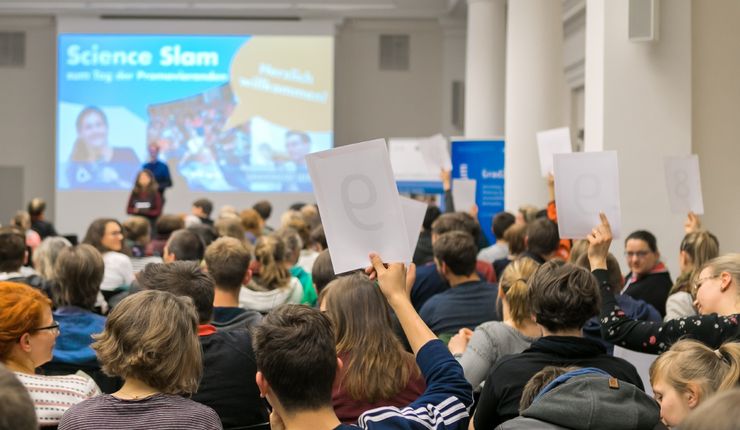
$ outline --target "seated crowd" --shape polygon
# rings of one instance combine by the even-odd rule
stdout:
[[[674,280],[661,260],[656,237],[646,229],[633,232],[624,240],[626,275],[609,250],[613,235],[605,215],[586,240],[572,241],[559,238],[554,201],[543,210],[525,206],[515,215],[502,211],[489,226],[497,242],[489,245],[475,214],[429,205],[411,265],[386,261],[371,253],[365,270],[335,274],[317,206],[296,203],[271,226],[272,204],[263,200],[241,211],[226,205],[216,213],[209,199],[196,200],[188,214],[137,213],[122,221],[112,218],[93,219],[80,245],[61,236],[44,216],[44,200],[34,199],[0,231],[0,430],[43,428],[76,429],[432,429],[584,429],[737,428],[740,381],[740,254],[720,254],[718,237],[703,229],[695,214],[689,214],[678,254],[680,274]],[[615,347],[656,355],[644,381],[634,363],[614,356]]]

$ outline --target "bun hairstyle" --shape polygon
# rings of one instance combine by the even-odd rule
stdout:
[[[704,400],[713,393],[723,391],[737,387],[740,380],[740,342],[727,342],[715,350],[696,340],[686,339],[677,342],[666,352],[658,357],[650,368],[650,380],[653,385],[659,380],[666,382],[680,393],[686,392],[689,384],[694,384],[698,387],[700,400]]]
[[[286,259],[286,245],[280,238],[274,235],[262,236],[257,240],[254,250],[255,260],[260,266],[258,272],[254,276],[253,281],[257,286],[267,290],[273,290],[288,286],[291,275],[289,271],[284,267],[283,263]]]
[[[499,285],[503,296],[507,300],[510,314],[516,325],[520,325],[531,316],[531,310],[528,281],[532,274],[536,271],[540,264],[529,258],[522,258],[514,261],[509,264],[502,273]]]

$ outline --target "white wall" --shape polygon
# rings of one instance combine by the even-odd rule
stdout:
[[[52,18],[34,18],[0,17],[0,31],[24,31],[26,35],[26,49],[25,68],[0,67],[0,131],[2,129],[0,165],[7,166],[23,166],[23,178],[18,178],[18,184],[24,183],[23,204],[35,197],[46,199],[48,216],[54,216],[54,156],[55,146],[53,137],[54,125],[54,98],[55,91],[53,74],[55,58],[54,49],[54,26]],[[14,212],[21,207],[3,208],[4,213]],[[6,224],[9,219],[0,219],[0,224]],[[0,205],[8,204],[0,196]]]
[[[445,129],[443,122],[443,39],[441,25],[435,20],[361,20],[347,22],[338,29],[335,56],[335,144],[342,145],[377,137],[430,135]],[[83,235],[91,219],[102,216],[124,218],[128,192],[55,193],[54,182],[55,40],[56,27],[52,18],[0,18],[0,30],[18,30],[27,32],[27,66],[22,69],[0,68],[0,128],[3,132],[1,165],[24,166],[24,202],[39,195],[49,203],[48,216],[55,221],[60,232]],[[312,194],[191,193],[181,184],[176,184],[167,194],[166,213],[188,212],[192,201],[204,195],[213,200],[217,208],[226,203],[242,208],[250,206],[259,199],[268,198],[274,203],[277,215],[295,201],[313,201]],[[411,46],[411,69],[406,72],[387,72],[378,70],[379,34],[409,34]],[[459,53],[453,50],[459,39],[448,54],[447,80],[459,76]],[[20,209],[12,206],[7,212]],[[0,205],[8,204],[0,198]],[[273,225],[278,219],[270,219]],[[55,196],[58,202],[54,208]]]
[[[613,242],[612,251],[620,259],[623,270],[628,271],[622,257],[624,236],[637,229],[647,229],[656,235],[663,259],[668,265],[674,278],[678,273],[677,258],[680,242],[683,236],[682,223],[686,215],[671,214],[665,190],[663,156],[689,154],[691,150],[692,122],[691,0],[674,0],[661,2],[660,15],[660,40],[652,43],[636,43],[628,41],[628,0],[594,0],[588,2],[587,19],[585,147],[587,151],[616,150],[619,156],[622,224],[622,238]]]
[[[740,28],[737,24],[740,17],[740,3],[736,0],[697,1],[692,2],[693,48],[693,111],[692,126],[693,148],[700,160],[705,213],[703,220],[706,227],[719,237],[722,252],[740,252],[740,230],[737,226],[740,204],[737,187],[740,182],[740,92],[740,52],[737,45],[740,40]]]

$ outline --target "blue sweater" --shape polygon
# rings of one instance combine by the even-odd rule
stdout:
[[[53,314],[54,320],[60,324],[60,334],[56,341],[53,351],[53,362],[58,362],[76,364],[89,364],[96,363],[96,354],[89,346],[93,342],[92,335],[103,331],[106,319],[102,316],[81,308],[70,306],[58,308]]]
[[[491,284],[481,280],[462,283],[445,291],[432,296],[422,307],[419,314],[424,321],[433,332],[438,335],[451,333],[455,334],[462,328],[474,329],[481,323],[500,319],[496,310],[496,304],[498,289],[496,284]]]
[[[419,351],[416,358],[418,364],[426,379],[427,389],[418,399],[405,408],[383,407],[364,412],[359,418],[357,426],[341,424],[334,430],[350,430],[360,428],[378,430],[388,429],[419,430],[443,430],[462,429],[467,424],[468,410],[473,400],[471,386],[465,379],[462,367],[455,360],[441,341],[433,340],[424,345]]]

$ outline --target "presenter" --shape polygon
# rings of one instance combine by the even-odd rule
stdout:
[[[140,165],[139,159],[131,148],[115,148],[110,146],[108,142],[108,122],[105,114],[100,108],[90,106],[83,109],[78,116],[76,123],[77,137],[66,170],[70,188],[95,189],[128,189]]]
[[[162,208],[162,200],[158,190],[158,185],[151,171],[147,170],[142,170],[137,176],[136,182],[130,196],[127,207],[127,213],[131,215],[136,215],[144,217],[148,219],[152,228],[151,231],[154,232],[155,223],[157,219],[161,214]]]
[[[143,169],[149,171],[154,175],[162,201],[164,203],[164,193],[166,189],[172,186],[172,181],[168,165],[158,159],[160,148],[158,143],[153,142],[148,145],[149,158],[150,157],[149,161],[143,165]]]

